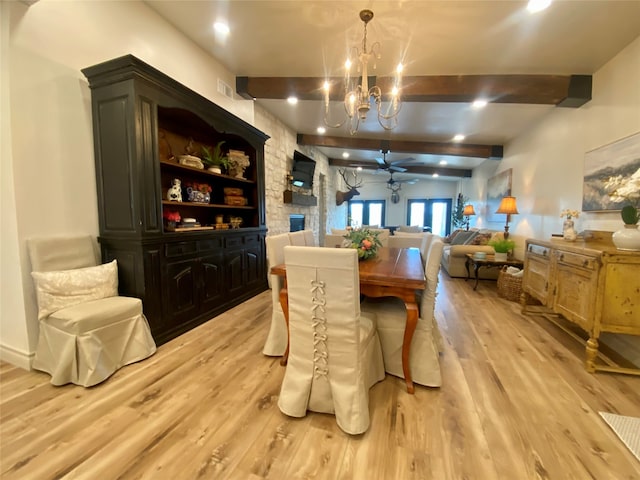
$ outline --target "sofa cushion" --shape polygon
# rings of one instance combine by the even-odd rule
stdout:
[[[470,243],[466,243],[472,245],[487,245],[489,240],[491,239],[493,234],[491,232],[483,233],[479,232],[478,234],[471,239]]]
[[[472,240],[478,233],[477,231],[461,231],[451,240],[451,245],[458,245],[469,244]]]
[[[462,229],[456,229],[443,239],[444,243],[449,244],[453,243],[452,242],[459,233],[464,232],[464,230]]]

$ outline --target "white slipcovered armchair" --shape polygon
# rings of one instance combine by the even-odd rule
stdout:
[[[442,340],[434,314],[438,276],[443,248],[443,241],[438,237],[432,240],[427,255],[425,272],[427,284],[420,301],[420,315],[412,340],[410,352],[410,369],[413,382],[426,386],[437,387],[442,384],[439,360],[439,353],[442,349]],[[362,311],[368,313],[375,313],[377,317],[377,326],[383,353],[386,372],[398,377],[404,378],[402,366],[402,349],[406,319],[406,308],[403,302],[398,298],[387,297],[380,299],[366,299],[362,305]]]
[[[157,350],[142,308],[141,299],[118,296],[118,277],[116,260],[100,266],[95,242],[91,236],[76,237],[55,237],[31,239],[27,242],[36,290],[39,322],[39,337],[32,368],[51,374],[51,384],[58,385],[72,383],[86,387],[95,385],[105,380],[121,367],[147,358]]]
[[[284,249],[287,274],[289,305],[290,352],[278,403],[280,409],[284,414],[294,417],[303,417],[309,411],[335,414],[338,426],[348,434],[359,434],[365,432],[369,426],[368,391],[371,386],[384,378],[384,368],[379,341],[375,326],[375,315],[360,313],[360,295],[357,252],[353,249],[317,248],[288,246]]]
[[[288,335],[286,323],[279,299],[280,291],[284,282],[283,278],[277,275],[273,275],[269,272],[272,301],[272,316],[270,328],[263,350],[263,354],[269,356],[283,356],[287,347]],[[284,264],[284,247],[290,245],[291,238],[289,232],[277,235],[268,236],[265,238],[269,271],[274,265]]]

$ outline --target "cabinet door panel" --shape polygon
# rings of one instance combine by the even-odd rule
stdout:
[[[246,286],[251,287],[263,280],[260,251],[260,247],[256,247],[252,248],[246,248],[244,258],[245,264]]]
[[[190,319],[198,312],[197,281],[197,275],[198,261],[195,259],[176,262],[167,264],[167,285],[166,306],[165,310],[167,319],[169,324],[173,325],[181,323]]]
[[[550,263],[548,258],[540,257],[528,254],[526,259],[526,263],[524,271],[525,278],[523,283],[525,287],[526,292],[540,301],[543,305],[548,306],[552,303],[549,295]]]
[[[229,251],[225,256],[225,282],[227,286],[227,291],[229,295],[236,295],[242,293],[245,289],[243,263],[244,250]]]
[[[588,332],[591,330],[595,300],[597,276],[590,272],[579,269],[569,267],[560,264],[557,268],[557,274],[556,291],[554,299],[554,311],[563,315],[564,317],[577,324],[583,329]]]
[[[202,310],[205,311],[211,310],[219,306],[224,300],[224,293],[225,289],[223,261],[221,255],[215,255],[202,258],[201,262],[202,282],[202,295],[201,293]]]

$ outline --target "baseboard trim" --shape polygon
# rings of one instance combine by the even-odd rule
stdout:
[[[29,371],[32,370],[32,364],[34,356],[34,352],[29,353],[27,352],[20,351],[6,345],[0,345],[0,360],[4,361],[18,367]]]

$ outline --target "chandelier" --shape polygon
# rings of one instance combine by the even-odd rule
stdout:
[[[345,63],[344,90],[344,97],[343,101],[346,114],[346,119],[333,125],[329,120],[330,82],[324,81],[324,124],[332,128],[339,128],[348,122],[349,131],[351,135],[355,135],[359,128],[360,122],[364,122],[371,107],[371,98],[374,101],[379,124],[386,130],[391,130],[397,126],[397,117],[401,107],[400,89],[401,85],[402,64],[398,64],[392,88],[389,93],[389,98],[384,109],[381,89],[376,85],[369,87],[368,82],[368,64],[373,59],[373,69],[377,68],[374,60],[380,59],[380,45],[377,41],[367,51],[367,25],[374,15],[371,10],[366,9],[361,11],[359,15],[364,24],[364,32],[361,51],[357,47],[353,47],[350,57],[357,58],[357,71],[359,76],[351,78],[352,61],[349,57]]]

